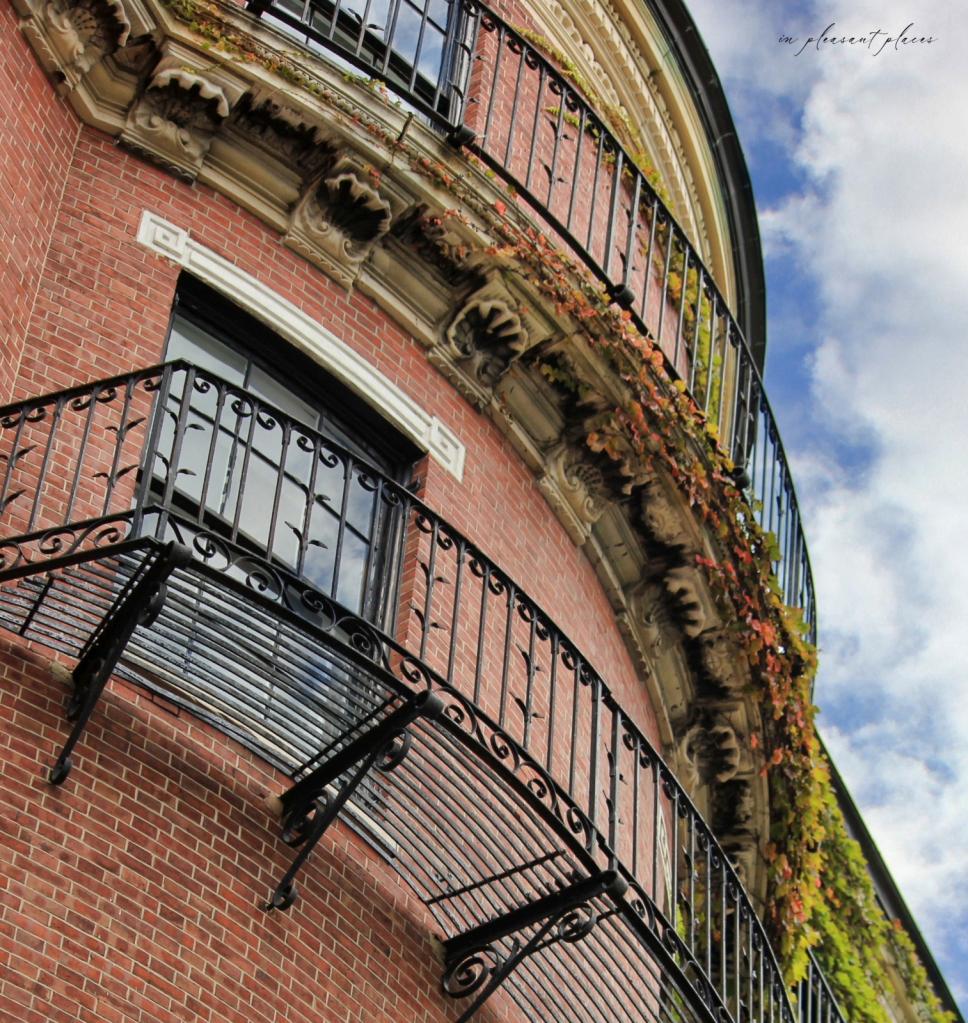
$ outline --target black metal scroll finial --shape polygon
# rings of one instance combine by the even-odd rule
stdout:
[[[618,901],[629,887],[624,877],[614,870],[606,870],[532,902],[527,903],[444,942],[445,966],[442,982],[443,992],[457,999],[481,992],[454,1023],[466,1023],[491,995],[511,974],[523,960],[543,949],[560,942],[575,943],[589,934],[599,920],[590,900],[605,894]],[[510,955],[505,958],[495,946],[495,942],[537,925],[537,929],[525,944],[514,936]]]
[[[75,688],[66,711],[67,719],[76,723],[48,776],[51,785],[60,785],[68,776],[73,765],[71,755],[107,683],[135,630],[139,625],[150,627],[161,613],[167,594],[166,580],[176,568],[188,566],[192,558],[191,549],[171,541],[157,555],[152,562],[150,552],[123,589],[112,608],[88,640],[72,673]]]
[[[400,765],[411,747],[413,738],[407,727],[420,717],[433,720],[443,712],[444,702],[437,694],[426,689],[405,702],[376,725],[344,747],[279,797],[272,797],[266,801],[267,806],[281,818],[283,823],[282,837],[288,846],[303,846],[265,906],[266,910],[286,910],[296,901],[297,893],[294,878],[314,847],[372,768],[388,772]],[[327,791],[328,787],[350,768],[356,768],[349,780],[334,794]]]

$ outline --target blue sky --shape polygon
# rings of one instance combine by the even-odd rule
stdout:
[[[812,0],[798,4],[761,0],[690,0],[689,5],[723,81],[753,179],[766,259],[769,327],[766,384],[794,469],[818,591],[821,657],[816,693],[822,732],[962,1009],[968,1011],[968,564],[968,121],[968,22],[963,5],[945,0]],[[935,37],[934,43],[887,47],[875,57],[872,47],[824,44],[795,52],[833,21],[835,38],[881,32]],[[799,38],[796,46],[779,43],[781,34]]]

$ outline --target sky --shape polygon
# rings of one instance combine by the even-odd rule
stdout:
[[[723,82],[752,177],[766,262],[768,315],[767,391],[792,463],[817,590],[821,652],[815,695],[820,730],[963,1012],[968,1012],[968,4],[959,0],[686,0]],[[807,39],[868,36],[869,44],[807,43]],[[905,34],[935,42],[882,46],[885,34],[895,37]]]

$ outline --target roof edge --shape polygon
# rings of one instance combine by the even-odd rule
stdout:
[[[737,283],[737,308],[733,311],[762,374],[766,349],[766,292],[761,241],[752,185],[743,151],[721,82],[696,25],[682,0],[644,0],[655,18],[682,72],[700,117],[715,162],[726,207],[733,261]]]

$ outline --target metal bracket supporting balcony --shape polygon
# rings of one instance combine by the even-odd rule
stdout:
[[[452,997],[459,998],[481,991],[454,1023],[466,1023],[526,958],[559,942],[575,943],[588,935],[600,918],[590,902],[606,894],[616,901],[622,898],[628,886],[626,881],[616,870],[606,870],[534,901],[527,903],[444,942],[445,967],[442,982],[443,991]],[[511,953],[505,958],[494,944],[513,935]],[[526,929],[538,926],[527,942],[523,943],[517,935]]]
[[[109,612],[89,638],[72,673],[75,689],[68,704],[66,718],[75,724],[48,777],[51,785],[60,785],[68,776],[73,765],[71,755],[107,683],[135,630],[139,625],[150,627],[161,612],[167,595],[166,580],[176,568],[188,566],[192,559],[191,549],[171,541],[152,562],[149,555],[127,583]]]
[[[286,910],[296,901],[297,893],[294,878],[314,847],[367,775],[374,768],[386,773],[401,765],[412,744],[412,735],[407,727],[421,717],[432,721],[442,713],[445,702],[436,694],[426,690],[408,700],[373,727],[352,741],[280,796],[267,799],[266,806],[283,820],[282,839],[288,846],[303,846],[265,906],[266,910]],[[355,768],[353,774],[335,794],[326,790],[345,772]]]

